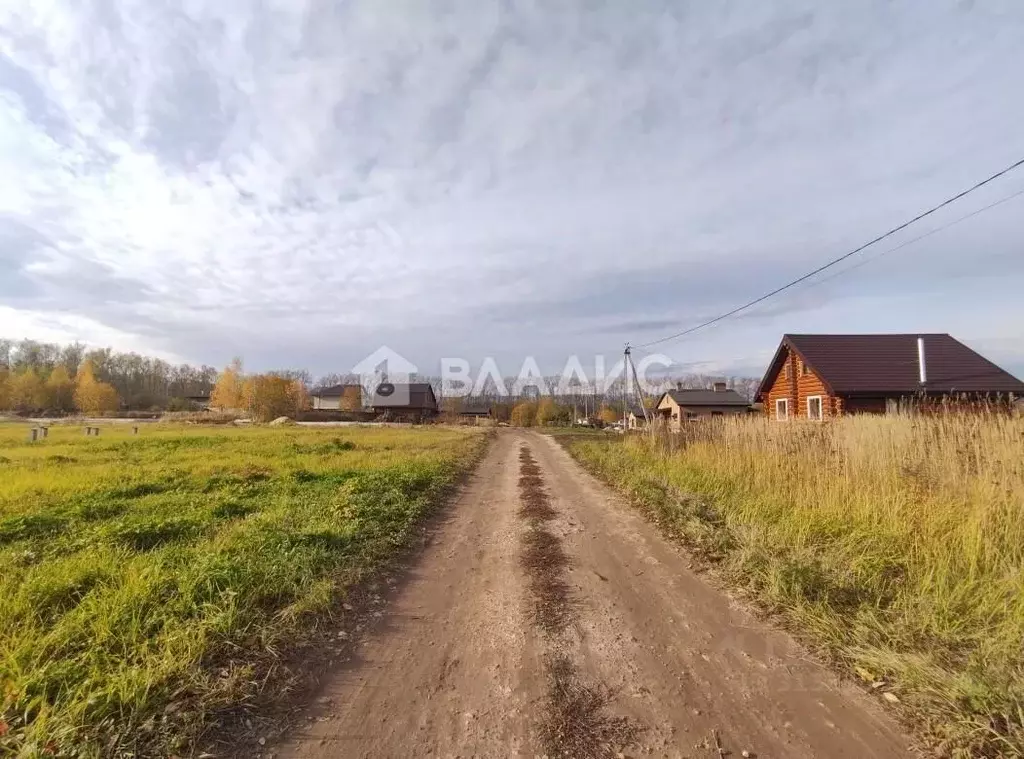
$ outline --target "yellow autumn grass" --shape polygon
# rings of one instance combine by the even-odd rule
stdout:
[[[632,437],[625,441],[570,439],[567,447],[583,462],[627,492],[671,533],[719,565],[728,580],[755,593],[757,599],[860,678],[882,683],[919,720],[923,734],[949,755],[1024,756],[1024,420],[999,414],[948,415],[925,417],[849,417],[828,423],[773,423],[760,418],[690,426],[678,435],[660,438]]]

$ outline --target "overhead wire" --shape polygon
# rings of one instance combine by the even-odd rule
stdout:
[[[909,246],[996,207],[1016,198],[1024,194],[1024,189],[1021,189],[996,201],[933,229],[917,237],[905,241],[891,248],[881,251],[862,260],[844,269],[840,270],[820,279],[811,281],[796,291],[803,292],[817,286],[828,282],[856,270],[889,254]]]
[[[885,239],[890,237],[1011,172],[1024,165],[1024,157],[956,194],[936,205],[850,251],[827,262],[791,281],[739,306],[689,328],[658,339],[638,344],[632,347],[643,348],[664,343],[693,333],[731,317],[785,291],[846,260]]]

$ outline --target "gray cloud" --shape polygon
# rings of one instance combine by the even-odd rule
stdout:
[[[0,55],[0,90],[5,90],[19,100],[25,111],[27,118],[41,129],[56,137],[65,137],[68,133],[69,126],[65,115],[58,105],[49,99],[31,72],[19,66],[4,55]]]
[[[26,303],[39,294],[39,288],[25,269],[27,264],[37,252],[47,246],[48,241],[31,227],[17,221],[0,217],[0,271],[3,275],[0,279],[0,296],[12,303]]]
[[[0,9],[0,174],[18,181],[0,190],[0,311],[15,324],[67,330],[67,337],[113,341],[218,364],[240,353],[254,366],[308,365],[317,372],[345,368],[384,342],[423,365],[443,355],[533,354],[555,365],[569,353],[607,352],[703,321],[863,242],[1022,154],[1017,73],[1024,68],[1024,10],[1012,4],[784,3],[544,5],[510,0],[467,4],[396,2],[139,3],[104,0]],[[925,329],[986,341],[1000,357],[1023,363],[1020,298],[1006,282],[1024,275],[1019,202],[1004,205],[919,243],[763,306],[670,349],[689,362],[748,368],[768,358],[781,331]],[[921,226],[940,225],[1024,186],[1024,177],[1011,177]]]

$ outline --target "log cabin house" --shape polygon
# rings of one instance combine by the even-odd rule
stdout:
[[[848,413],[892,413],[908,402],[969,406],[984,401],[1011,404],[1014,398],[1024,395],[1024,383],[947,334],[888,334],[814,335],[784,335],[756,394],[769,418],[781,421],[797,418],[819,420]]]

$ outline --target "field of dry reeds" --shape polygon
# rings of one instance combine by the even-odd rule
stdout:
[[[715,566],[727,583],[742,589],[843,669],[885,695],[888,703],[918,723],[925,738],[947,756],[1022,756],[1024,750],[1024,419],[997,414],[951,414],[922,417],[849,417],[826,423],[775,423],[759,418],[690,425],[680,434],[619,439],[568,438],[569,451],[600,476],[624,491],[670,534]]]

